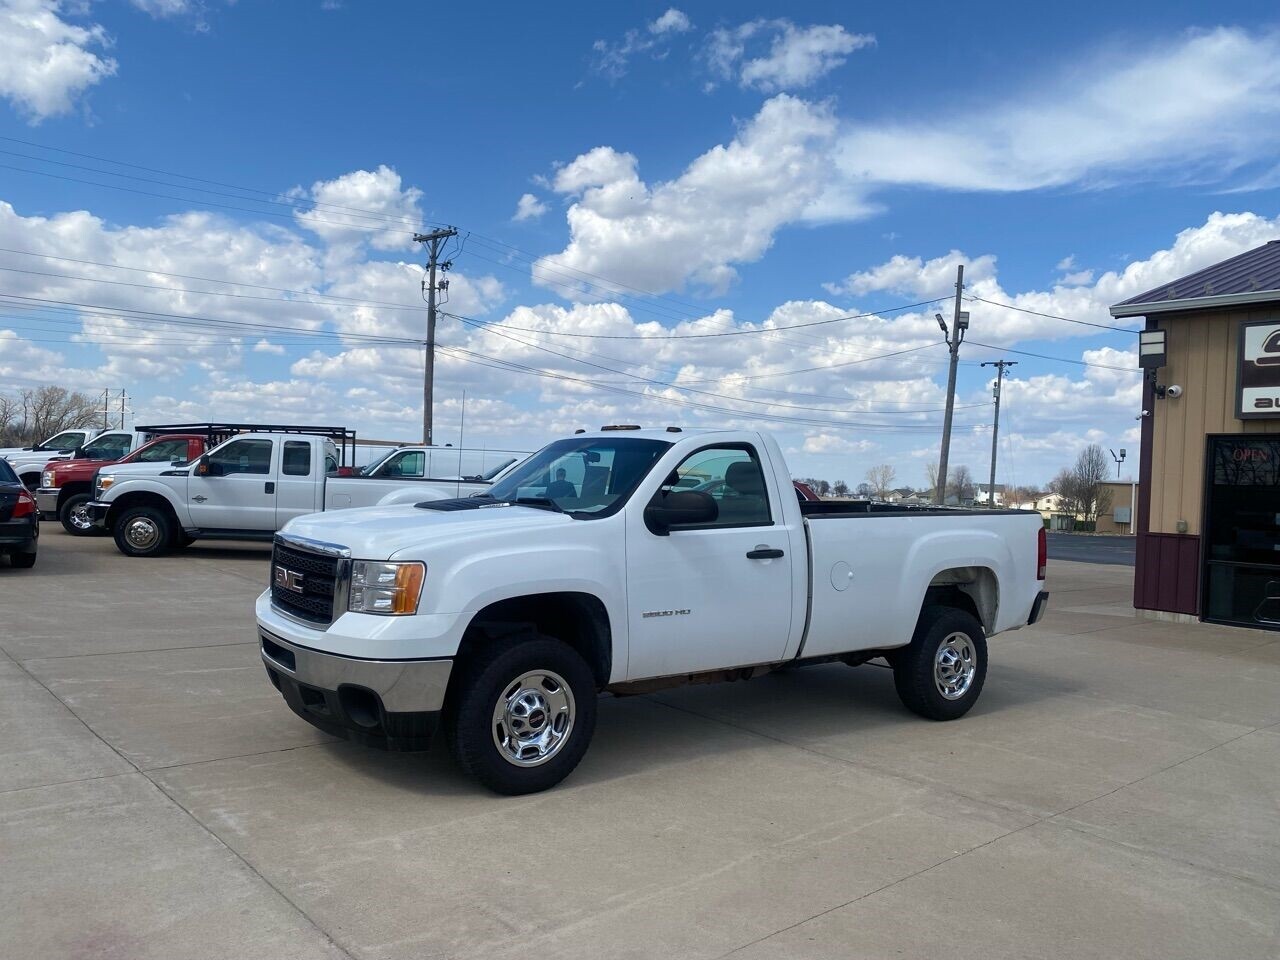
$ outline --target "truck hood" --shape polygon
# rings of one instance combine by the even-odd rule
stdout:
[[[127,463],[118,463],[102,465],[99,468],[103,474],[109,474],[122,480],[140,476],[157,476],[170,470],[179,469],[173,465],[165,462]]]
[[[483,536],[584,522],[552,511],[524,506],[506,506],[472,510],[440,511],[407,506],[389,506],[346,509],[305,515],[288,522],[283,532],[348,547],[357,559],[386,560],[405,550],[428,551],[436,544]]]

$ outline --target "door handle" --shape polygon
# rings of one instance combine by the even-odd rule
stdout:
[[[784,556],[783,549],[758,547],[757,548],[747,552],[746,557],[753,560],[762,559],[776,559]]]
[[[268,481],[264,483],[264,493],[269,494],[273,494],[275,491],[275,482]]]

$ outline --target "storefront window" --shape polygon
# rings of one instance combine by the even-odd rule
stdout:
[[[1205,615],[1208,619],[1280,630],[1280,439],[1244,436],[1212,438],[1205,538]]]

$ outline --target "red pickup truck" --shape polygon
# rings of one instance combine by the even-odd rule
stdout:
[[[119,463],[191,461],[201,456],[208,446],[207,437],[196,434],[169,434],[158,437],[134,450],[120,460],[69,460],[52,463],[44,470],[36,494],[37,506],[42,519],[58,519],[69,534],[82,536],[94,533],[96,527],[84,507],[93,499],[93,478],[99,469]]]

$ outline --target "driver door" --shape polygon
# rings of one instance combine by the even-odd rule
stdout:
[[[278,470],[279,444],[270,438],[255,437],[232,440],[209,454],[210,473],[198,476],[193,465],[188,482],[188,508],[194,526],[207,530],[275,531],[276,527],[276,485]]]
[[[647,528],[642,509],[628,510],[626,539],[628,582],[629,656],[628,680],[674,675],[710,669],[778,661],[783,656],[793,625],[791,537],[775,489],[767,483],[758,449],[746,442],[707,446],[687,456],[658,489],[698,490],[712,497],[719,506],[716,521],[659,535]],[[644,502],[657,492],[649,487]]]

